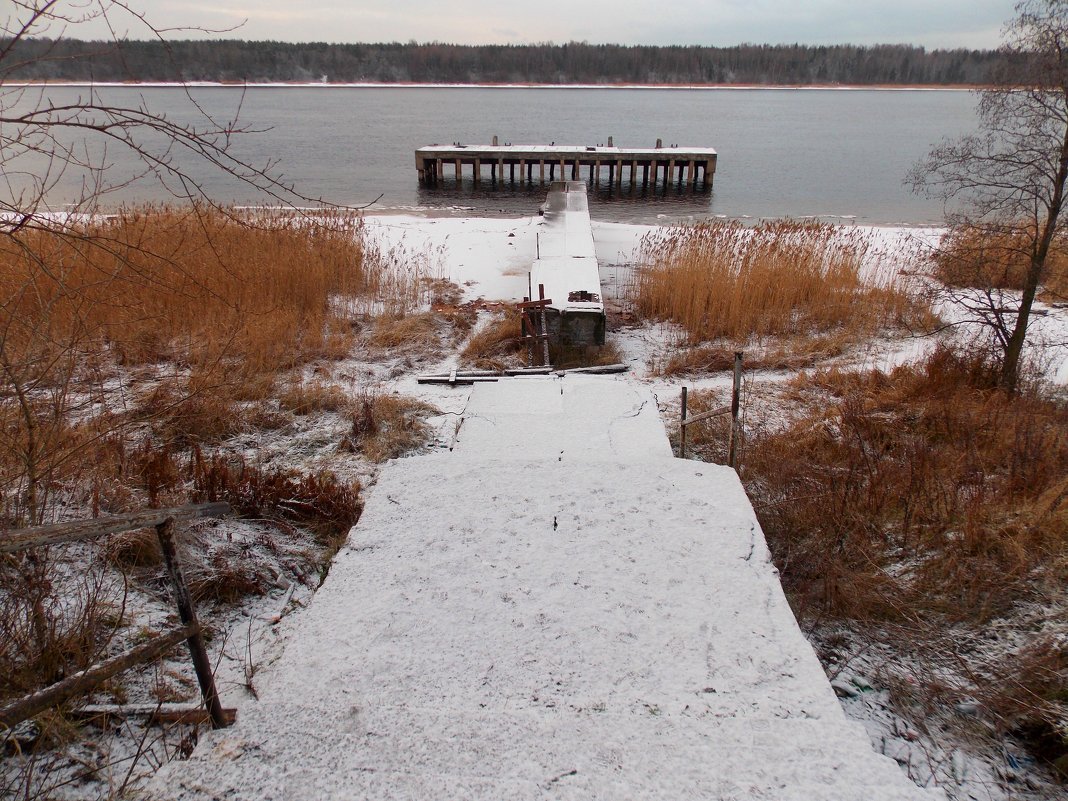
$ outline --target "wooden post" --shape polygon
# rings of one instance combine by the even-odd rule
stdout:
[[[504,162],[503,158],[498,158],[497,163],[497,173],[499,177],[501,185],[504,183]]]
[[[436,162],[436,179],[438,183],[442,183],[444,179],[444,160],[439,158]]]
[[[739,413],[743,352],[737,351],[735,356],[731,408],[732,420],[728,448],[728,466],[737,469],[737,452],[740,435],[740,426]]]
[[[550,162],[549,169],[549,178],[551,183],[555,178],[555,162]]]
[[[686,458],[686,450],[687,428],[686,424],[687,414],[687,387],[683,386],[681,392],[680,444],[679,458]]]
[[[462,182],[462,164],[460,159],[455,159],[454,166],[455,164],[455,179],[458,184]]]
[[[623,169],[624,167],[622,159],[616,159],[616,188],[620,190],[622,185]]]
[[[543,159],[539,159],[539,180],[541,185],[544,185],[545,181],[545,163]]]
[[[630,189],[632,190],[636,187],[637,183],[636,177],[637,173],[638,166],[636,160],[632,160],[631,164],[630,183]]]
[[[646,189],[648,187],[649,175],[649,165],[647,162],[643,167],[643,189]]]
[[[509,164],[510,183],[515,184],[515,168],[516,166],[514,161]],[[521,169],[521,175],[522,173],[522,167]]]
[[[543,363],[546,367],[550,365],[549,342],[549,336],[547,326],[547,319],[545,305],[543,304],[540,311],[541,327],[541,331],[543,346]],[[543,284],[539,284],[539,300],[545,301],[545,293]]]
[[[215,684],[210,662],[201,636],[193,602],[181,570],[173,535],[174,519],[169,518],[155,527],[173,590],[181,621],[184,627],[196,627],[195,633],[188,637],[187,642],[206,709],[211,719],[213,728],[224,728],[227,724]]]
[[[480,182],[481,176],[481,160],[475,157],[473,164],[473,174],[474,182],[477,186]]]
[[[601,163],[599,159],[595,159],[593,167],[593,179],[592,183],[595,189],[599,186],[600,180],[600,175]]]
[[[497,183],[497,162],[491,162],[491,183],[495,186]],[[503,174],[502,177],[503,180]]]
[[[689,160],[687,167],[687,182],[692,190],[696,189],[697,178],[696,165],[694,160]]]
[[[664,184],[665,192],[672,183],[673,183],[675,174],[675,158],[670,158],[665,173]]]

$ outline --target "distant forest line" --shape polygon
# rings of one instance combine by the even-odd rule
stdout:
[[[338,44],[232,40],[104,43],[73,40],[28,39],[18,42],[4,57],[0,69],[4,81],[122,81],[319,82],[343,83],[358,82],[597,84],[916,85],[986,85],[1014,69],[1002,52],[987,50],[932,50],[906,45],[849,46],[743,45],[729,47],[596,45],[587,43],[471,46],[440,44]]]

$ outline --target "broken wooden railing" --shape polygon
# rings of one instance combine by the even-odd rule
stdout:
[[[680,439],[680,458],[686,458],[687,434],[687,426],[719,416],[730,414],[732,418],[728,443],[728,455],[727,464],[733,468],[737,468],[737,449],[740,436],[740,398],[743,352],[736,350],[735,355],[731,404],[691,416],[687,415],[688,389],[684,386],[681,391]]]
[[[0,533],[0,554],[11,554],[30,549],[85,541],[137,529],[155,527],[181,622],[180,628],[160,635],[124,653],[101,662],[34,693],[0,706],[0,727],[11,728],[49,708],[88,691],[116,675],[138,664],[154,661],[185,639],[200,688],[205,710],[213,728],[223,728],[233,723],[233,712],[222,708],[193,602],[179,563],[173,531],[176,522],[201,517],[218,517],[230,513],[229,503],[219,502],[160,509],[150,509],[123,515],[42,526]]]

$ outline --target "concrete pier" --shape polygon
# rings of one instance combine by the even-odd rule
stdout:
[[[556,180],[587,180],[592,187],[600,186],[604,178],[607,188],[624,189],[677,186],[695,191],[707,191],[712,188],[718,153],[715,149],[657,145],[651,148],[617,148],[610,137],[608,146],[551,145],[432,145],[418,148],[414,154],[420,183],[426,186],[444,185],[448,174],[459,185],[467,176],[476,184],[487,178],[495,185],[506,182],[533,185],[536,179],[540,185]]]

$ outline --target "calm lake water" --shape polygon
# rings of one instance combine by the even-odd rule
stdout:
[[[270,160],[281,174],[306,194],[351,206],[368,203],[381,194],[378,208],[469,208],[478,213],[532,213],[544,197],[544,188],[471,186],[424,189],[417,182],[413,149],[430,143],[489,143],[494,135],[510,143],[601,144],[611,135],[618,146],[651,147],[659,137],[667,144],[716,148],[720,152],[713,191],[708,194],[598,191],[590,207],[594,219],[647,222],[668,219],[794,217],[850,218],[864,224],[939,223],[943,213],[940,203],[915,196],[901,183],[908,169],[941,139],[973,130],[975,95],[960,91],[423,88],[271,87],[248,88],[210,87],[191,90],[202,108],[223,121],[238,117],[245,127],[264,130],[237,138],[236,152],[258,164]],[[103,102],[143,104],[176,120],[194,120],[185,92],[178,88],[99,88]],[[212,172],[197,172],[207,189],[220,199],[253,204],[263,200]],[[113,201],[163,200],[162,192],[141,181],[114,194]],[[49,198],[59,205],[72,197],[73,173],[53,187]],[[111,147],[112,180],[135,170],[119,151]],[[86,89],[49,87],[46,97],[58,103],[86,93]]]

